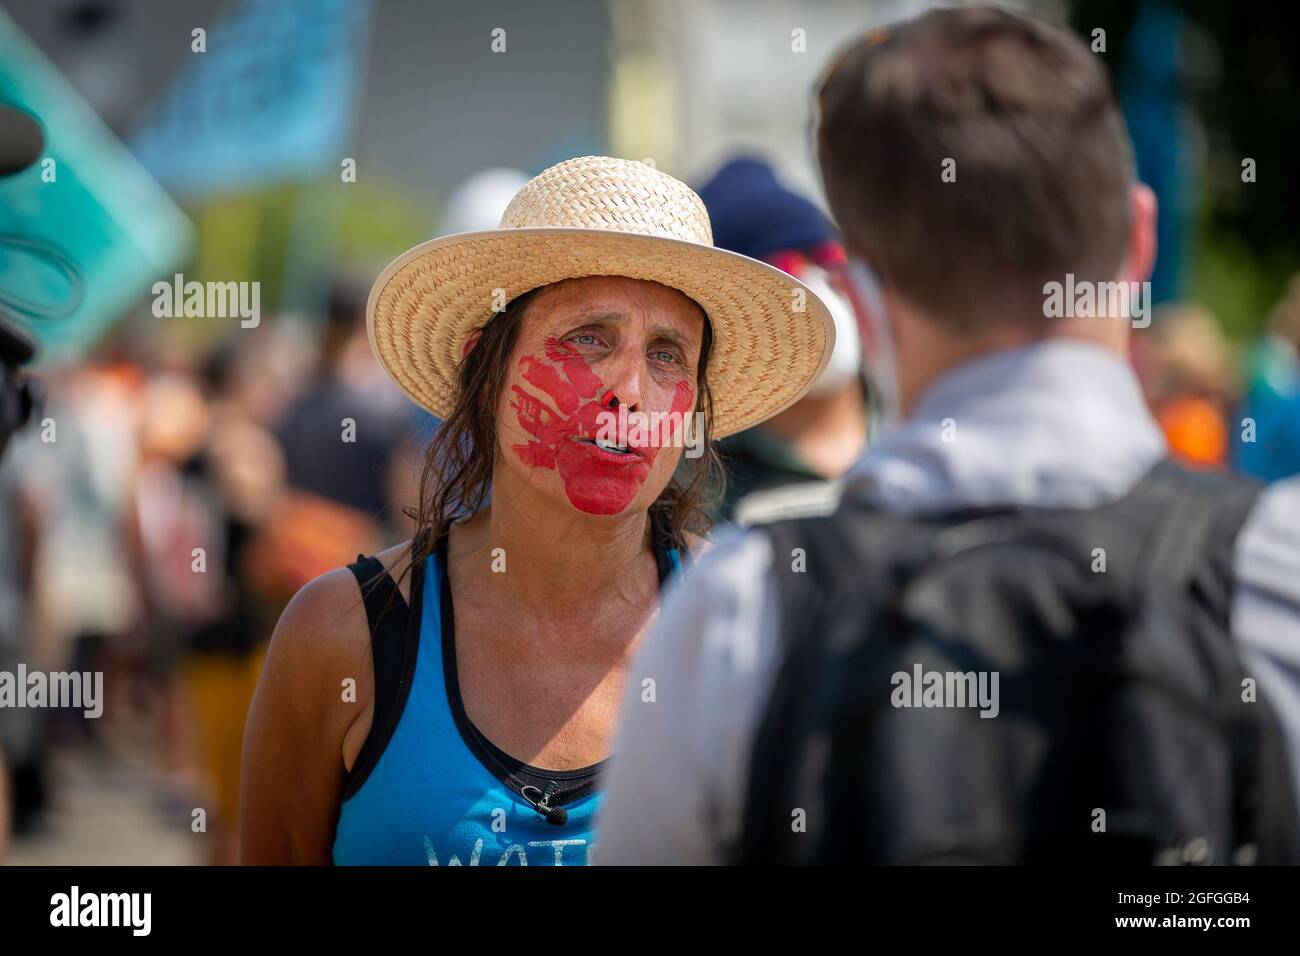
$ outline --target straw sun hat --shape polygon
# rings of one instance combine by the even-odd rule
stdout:
[[[446,236],[417,245],[389,264],[374,284],[367,305],[369,341],[376,357],[395,383],[412,400],[442,419],[452,410],[457,394],[457,368],[467,334],[492,319],[493,307],[543,285],[583,276],[621,276],[653,281],[679,290],[699,304],[711,322],[714,340],[708,363],[708,377],[714,402],[713,437],[720,437],[745,429],[785,409],[801,397],[829,360],[834,340],[833,323],[824,304],[799,281],[772,266],[713,247],[709,219],[701,200],[685,184],[643,163],[607,157],[581,157],[548,168],[521,187],[502,216],[499,229]]]

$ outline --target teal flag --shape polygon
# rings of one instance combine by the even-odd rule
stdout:
[[[69,83],[0,10],[0,101],[33,116],[43,129],[45,143],[40,161],[19,173],[0,179],[0,314],[16,320],[41,343],[37,362],[76,360],[117,320],[149,294],[152,282],[169,275],[188,255],[194,237],[188,221],[158,184],[113,135]]]

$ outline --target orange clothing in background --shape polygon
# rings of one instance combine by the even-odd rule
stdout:
[[[1188,466],[1202,468],[1222,468],[1226,466],[1229,443],[1227,424],[1215,404],[1200,396],[1188,395],[1165,402],[1156,412],[1156,419],[1164,434],[1172,456]]]
[[[261,670],[266,648],[263,644],[249,655],[236,655],[198,653],[190,655],[184,666],[184,678],[198,718],[203,763],[216,804],[211,813],[232,832],[237,831],[239,804],[241,759],[245,720]]]

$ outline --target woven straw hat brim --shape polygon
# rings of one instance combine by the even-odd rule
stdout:
[[[776,268],[741,255],[694,242],[606,230],[565,227],[524,227],[460,234],[431,240],[411,249],[389,264],[374,284],[366,307],[371,348],[400,391],[441,419],[447,417],[456,402],[458,368],[466,335],[491,319],[494,290],[502,289],[507,301],[533,289],[568,278],[607,275],[649,280],[680,290],[700,305],[711,321],[714,340],[707,367],[714,408],[712,436],[717,439],[755,425],[790,406],[802,396],[828,362],[834,342],[834,324],[822,301],[795,278]]]

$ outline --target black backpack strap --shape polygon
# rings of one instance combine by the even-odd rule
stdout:
[[[777,860],[777,808],[788,804],[790,770],[785,765],[785,755],[791,750],[785,738],[796,731],[785,723],[788,715],[795,712],[794,698],[807,683],[801,677],[802,669],[791,649],[795,639],[796,610],[811,633],[806,639],[816,640],[817,605],[822,593],[816,578],[794,572],[795,561],[820,560],[821,547],[808,547],[813,536],[800,533],[800,519],[758,526],[753,531],[769,538],[773,556],[773,589],[776,595],[777,619],[774,624],[780,660],[750,746],[751,757],[742,816],[742,823],[736,844],[725,849],[732,864],[770,864]],[[783,581],[785,568],[790,568],[789,581]]]
[[[422,597],[423,563],[418,563],[411,571],[411,606],[404,600],[397,584],[376,557],[359,555],[358,560],[348,566],[358,583],[365,605],[370,635],[374,677],[374,703],[370,730],[347,779],[343,796],[345,800],[361,787],[386,747],[399,720],[409,692],[418,648],[420,616],[411,609],[421,607]]]
[[[833,610],[828,603],[832,594],[847,594],[857,601],[888,602],[895,577],[878,555],[858,550],[835,515],[789,519],[756,526],[753,532],[767,535],[772,547],[772,586],[776,595],[777,619],[775,623],[780,660],[751,748],[752,757],[739,841],[727,850],[732,862],[747,864],[771,863],[782,857],[777,838],[789,824],[800,768],[789,764],[799,756],[789,741],[804,738],[810,729],[800,725],[799,697],[811,683],[809,672],[827,652],[823,622]],[[882,535],[899,519],[873,512],[868,519],[880,523]],[[847,575],[853,577],[853,587],[845,587]]]
[[[1209,598],[1226,615],[1231,595],[1232,571],[1236,539],[1263,488],[1263,484],[1247,478],[1187,469],[1165,458],[1150,470],[1130,495],[1142,497],[1148,506],[1160,510],[1162,516],[1148,543],[1148,552],[1143,561],[1149,581],[1182,586],[1197,578],[1197,583],[1213,586]]]
[[[1164,461],[1148,478],[1153,493],[1174,497],[1150,559],[1151,576],[1196,588],[1221,623],[1222,633],[1230,633],[1230,613],[1235,580],[1234,563],[1237,539],[1264,486],[1250,479],[1187,471]],[[1261,843],[1267,843],[1272,856],[1281,842],[1278,833],[1260,834],[1260,817],[1294,816],[1294,803],[1288,781],[1264,778],[1276,769],[1276,761],[1264,759],[1265,752],[1276,752],[1282,735],[1271,714],[1257,702],[1244,709],[1239,686],[1227,686],[1223,695],[1224,719],[1233,738],[1234,830],[1238,852],[1244,854],[1242,862],[1252,862]]]
[[[901,614],[902,601],[911,577],[944,546],[934,528],[910,518],[858,503],[833,514],[786,519],[755,527],[770,539],[773,553],[772,586],[776,596],[778,653],[782,656],[755,736],[743,828],[733,859],[745,863],[787,862],[794,847],[811,860],[816,856],[811,822],[806,839],[777,839],[791,833],[791,808],[799,806],[810,775],[821,772],[815,762],[823,756],[790,746],[791,740],[809,740],[824,730],[808,723],[812,716],[800,700],[815,679],[823,661],[842,652],[829,644],[830,624],[861,608],[871,608],[887,633],[890,620]],[[1006,509],[983,509],[980,516],[997,517]]]
[[[1154,504],[1164,501],[1164,516],[1153,537],[1149,556],[1145,560],[1149,579],[1182,588],[1195,588],[1217,619],[1223,634],[1230,634],[1230,613],[1235,580],[1234,564],[1237,539],[1264,486],[1249,478],[1188,470],[1166,459],[1153,468],[1139,488]],[[1280,732],[1269,713],[1259,719],[1264,708],[1257,705],[1243,712],[1239,686],[1228,686],[1223,696],[1224,717],[1233,741],[1234,830],[1238,852],[1245,850],[1248,863],[1260,843],[1259,822],[1262,796],[1267,792],[1273,801],[1290,797],[1288,782],[1263,779],[1275,762],[1262,760],[1264,748],[1277,748]],[[1276,816],[1276,807],[1263,808],[1269,816]],[[1269,844],[1278,842],[1270,833]]]

